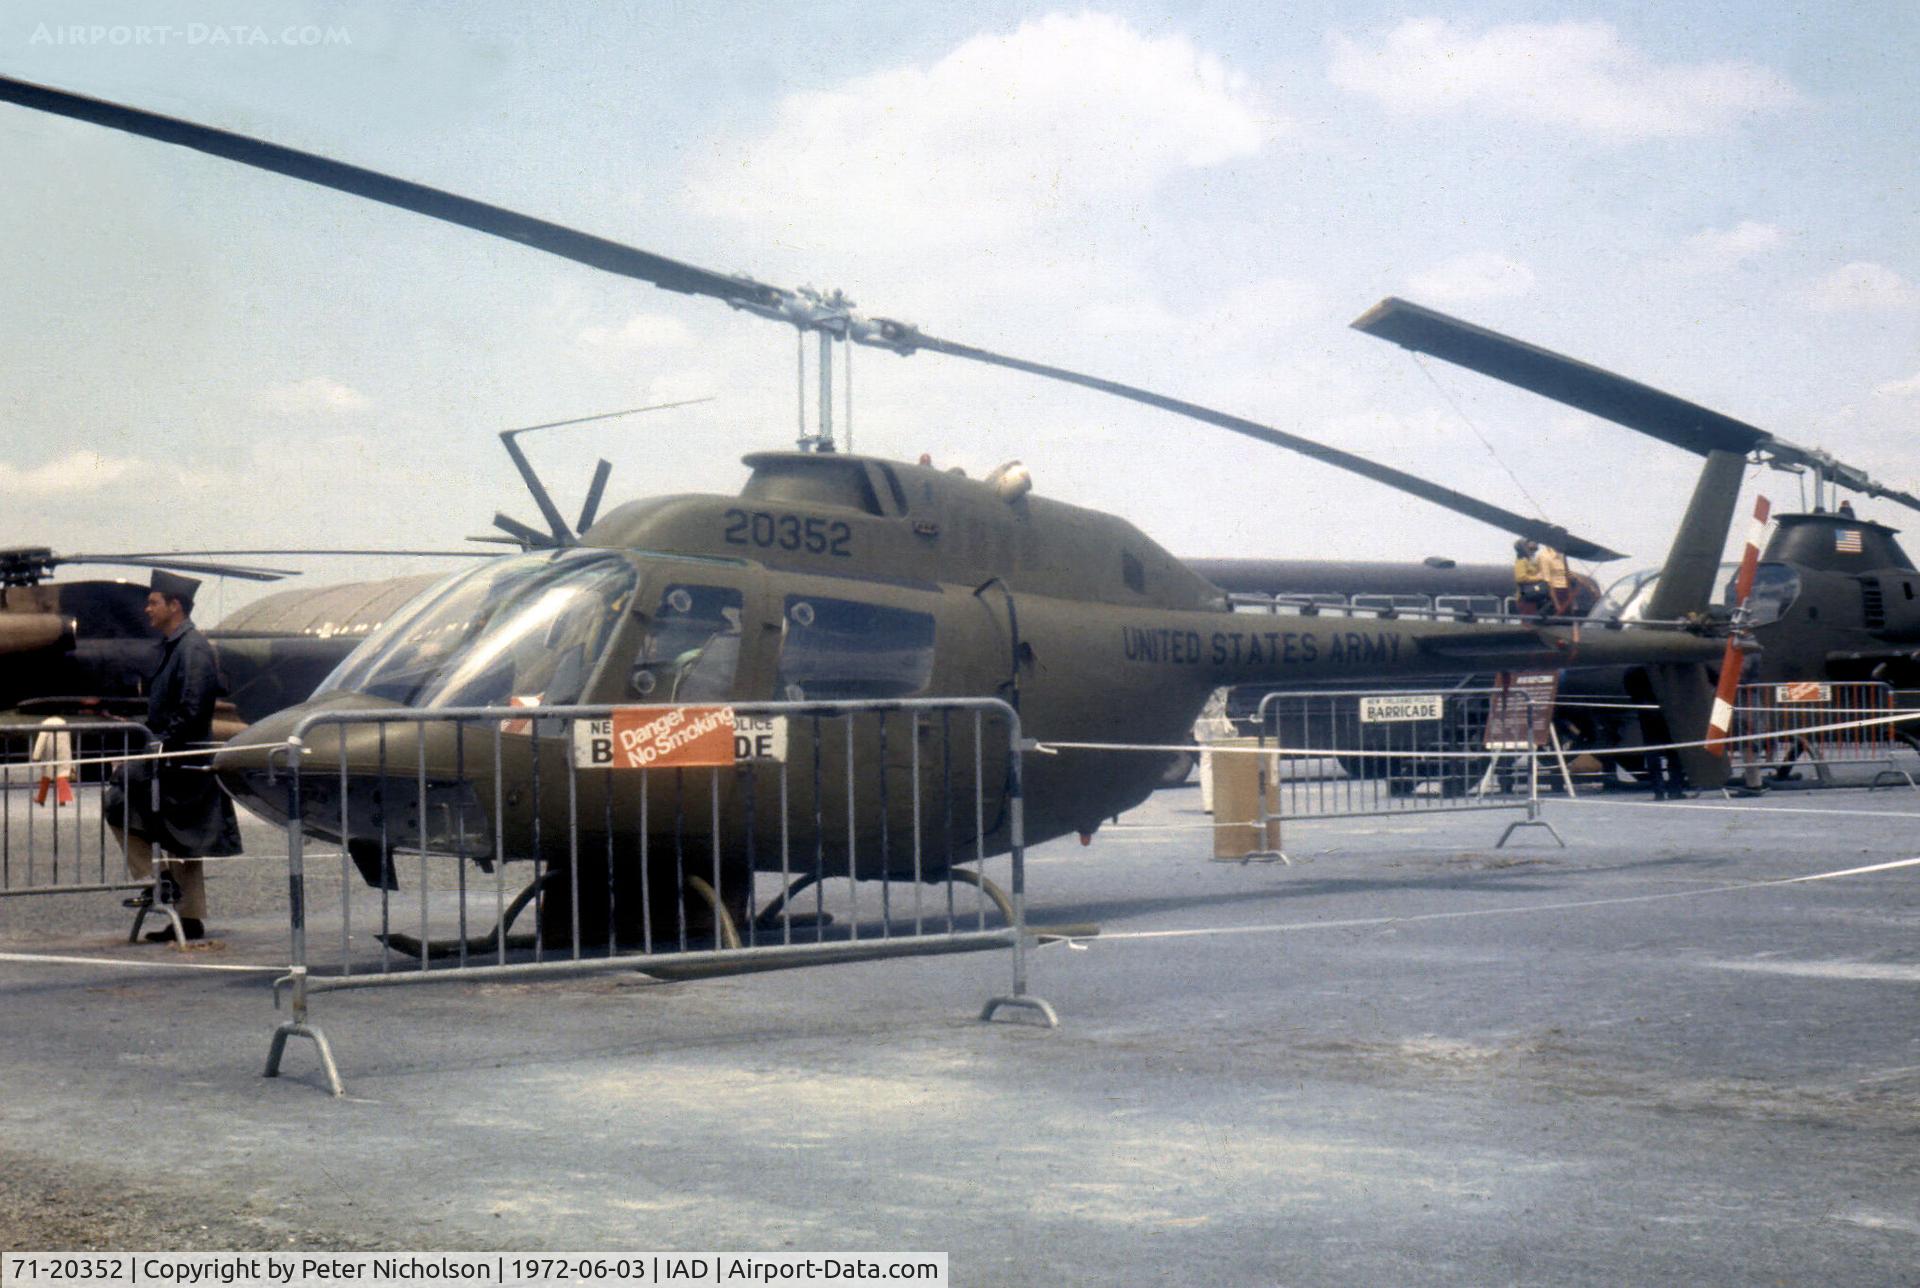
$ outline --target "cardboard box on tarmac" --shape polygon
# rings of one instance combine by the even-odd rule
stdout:
[[[1254,852],[1278,852],[1280,848],[1280,820],[1270,817],[1273,795],[1271,789],[1278,779],[1278,755],[1249,754],[1245,751],[1218,752],[1223,748],[1257,748],[1256,739],[1232,739],[1208,744],[1213,752],[1204,756],[1214,822],[1213,856],[1217,859],[1243,859]]]

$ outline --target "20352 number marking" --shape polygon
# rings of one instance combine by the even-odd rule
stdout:
[[[810,553],[850,558],[851,529],[848,522],[732,508],[725,511],[726,526],[724,536],[726,543],[796,551],[803,549]]]

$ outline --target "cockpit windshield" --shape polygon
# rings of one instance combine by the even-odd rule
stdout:
[[[1748,598],[1749,626],[1765,626],[1783,618],[1800,591],[1800,580],[1796,571],[1785,563],[1767,562],[1756,565],[1754,581]],[[1724,584],[1722,602],[1732,607],[1735,599],[1735,577],[1728,577]]]
[[[1590,612],[1590,619],[1606,621],[1638,620],[1642,614],[1644,604],[1658,578],[1659,569],[1648,568],[1634,571],[1616,580]]]
[[[573,549],[494,560],[433,586],[356,649],[315,692],[352,691],[424,709],[463,706],[558,705],[578,702],[636,589],[639,571],[623,556],[612,551]]]
[[[1762,626],[1781,619],[1797,597],[1800,587],[1799,577],[1790,565],[1780,563],[1757,564],[1753,587],[1748,600],[1751,625]],[[1659,580],[1659,569],[1643,569],[1629,574],[1616,581],[1590,615],[1594,620],[1639,621],[1645,618],[1647,605]],[[1723,563],[1718,580],[1720,590],[1719,607],[1732,609],[1739,564]]]

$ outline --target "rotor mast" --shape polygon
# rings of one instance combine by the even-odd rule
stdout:
[[[834,434],[833,379],[835,341],[845,345],[857,327],[871,326],[854,312],[853,303],[840,290],[824,291],[805,285],[785,294],[777,303],[769,305],[733,299],[726,300],[733,307],[794,325],[799,338],[797,394],[799,430],[796,445],[801,452],[831,453],[837,450]],[[809,330],[818,334],[817,407],[814,432],[807,432],[805,336]],[[851,350],[844,348],[842,360],[846,365],[846,448],[852,449]]]

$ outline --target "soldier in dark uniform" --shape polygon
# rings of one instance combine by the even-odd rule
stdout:
[[[156,844],[174,861],[163,859],[163,898],[176,898],[183,932],[191,941],[204,938],[205,901],[202,863],[184,860],[240,854],[241,848],[234,808],[201,757],[135,761],[116,778],[105,799],[109,819],[126,852],[130,876],[136,880],[150,880]],[[153,572],[145,611],[150,624],[163,635],[160,666],[149,682],[146,724],[159,745],[151,750],[173,753],[209,742],[217,697],[223,692],[213,647],[189,620],[198,581],[161,570]],[[167,942],[170,928],[147,934],[149,942]]]

